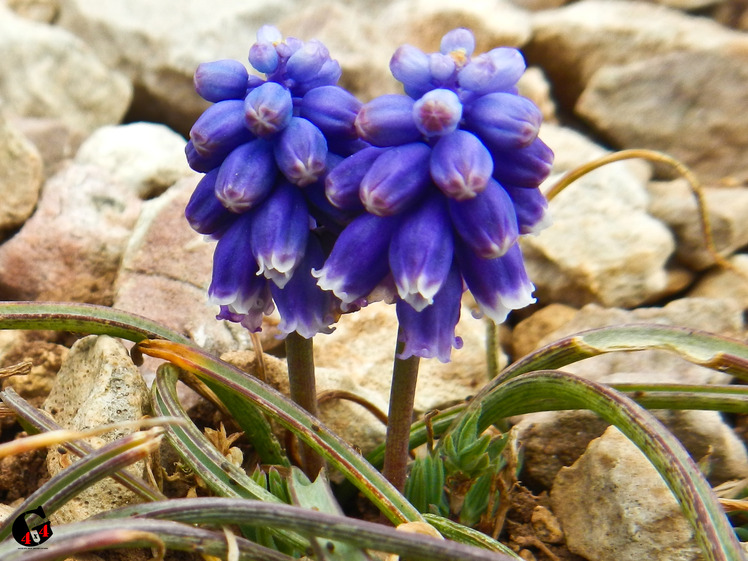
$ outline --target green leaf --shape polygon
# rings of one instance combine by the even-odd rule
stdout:
[[[12,539],[0,543],[0,558],[4,561],[47,561],[51,559],[66,559],[78,553],[103,550],[131,548],[151,548],[183,551],[215,556],[225,559],[228,553],[226,536],[221,532],[207,530],[190,525],[167,520],[124,519],[92,520],[53,527],[53,537],[38,549],[22,548]],[[293,557],[266,548],[239,537],[235,537],[241,561],[294,561]]]
[[[144,516],[174,520],[192,524],[249,524],[265,526],[275,525],[309,535],[352,543],[361,548],[394,553],[410,560],[419,561],[513,561],[515,557],[508,557],[493,550],[488,550],[418,534],[406,533],[386,525],[305,509],[290,505],[274,504],[256,501],[218,498],[197,498],[193,499],[175,499],[154,503],[139,504],[104,513],[99,517],[120,519],[131,516]]]
[[[288,483],[288,487],[294,504],[299,507],[319,512],[342,516],[342,512],[331,492],[324,468],[319,474],[315,481],[311,483],[302,471],[294,467],[291,471]],[[364,550],[349,543],[332,540],[323,540],[316,538],[311,538],[318,561],[371,561],[370,557]]]
[[[107,307],[88,304],[75,304],[56,302],[32,302],[0,302],[0,329],[36,329],[66,331],[90,334],[104,334],[129,340],[135,342],[148,338],[161,338],[189,345],[193,344],[188,338],[158,323],[138,315]]]
[[[138,345],[142,353],[167,360],[192,373],[207,383],[224,386],[226,390],[236,392],[249,400],[325,458],[359,488],[389,519],[398,524],[409,521],[423,521],[420,513],[372,466],[367,462],[349,445],[314,417],[271,387],[242,371],[196,348],[165,341],[147,340]]]
[[[136,432],[114,441],[96,450],[59,472],[30,495],[0,527],[0,541],[6,539],[10,535],[13,521],[22,513],[39,505],[43,505],[46,516],[49,516],[81,491],[107,476],[123,468],[146,458],[156,449],[164,431],[160,426],[146,431]]]
[[[679,441],[658,421],[648,412],[631,400],[608,387],[567,373],[555,371],[541,371],[514,376],[498,385],[494,385],[488,393],[481,392],[457,420],[452,430],[459,430],[461,425],[471,423],[477,418],[477,430],[482,431],[495,422],[509,416],[558,408],[589,409],[620,429],[648,458],[664,479],[679,502],[684,513],[694,529],[696,539],[708,561],[743,561],[743,555],[730,525],[708,483]]]
[[[425,456],[417,459],[412,463],[410,473],[406,481],[404,493],[413,505],[422,513],[430,512],[432,506],[436,508],[440,514],[445,516],[449,514],[449,507],[444,489],[445,481],[445,469],[442,460],[431,453]]]

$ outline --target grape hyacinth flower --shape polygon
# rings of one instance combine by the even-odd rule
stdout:
[[[321,42],[284,38],[274,26],[261,27],[247,57],[253,69],[266,77],[251,75],[242,63],[230,59],[201,64],[193,76],[197,93],[212,104],[195,122],[185,151],[191,168],[206,174],[198,185],[186,209],[186,218],[196,231],[217,240],[209,301],[220,306],[219,318],[239,322],[253,333],[261,329],[262,317],[277,308],[281,316],[280,331],[310,338],[318,332],[330,332],[338,313],[338,300],[320,289],[311,275],[312,267],[321,267],[325,258],[320,241],[328,224],[340,229],[354,214],[341,211],[320,198],[326,174],[346,156],[367,145],[356,138],[354,121],[362,104],[350,93],[336,85],[342,71]]]
[[[526,69],[523,57],[516,49],[502,47],[474,56],[475,40],[470,30],[456,29],[443,36],[439,53],[427,54],[407,44],[396,51],[389,64],[393,75],[403,84],[406,95],[383,95],[363,105],[353,122],[359,138],[372,146],[349,157],[328,175],[324,187],[332,205],[349,208],[360,202],[366,212],[354,218],[342,231],[323,267],[313,271],[321,288],[332,291],[341,301],[343,308],[365,305],[374,292],[388,292],[396,303],[403,345],[400,359],[412,357],[450,359],[451,349],[462,344],[455,336],[463,287],[471,291],[482,313],[495,322],[503,322],[510,311],[532,303],[534,286],[529,281],[517,241],[520,235],[535,233],[547,224],[547,204],[538,186],[550,173],[553,153],[538,137],[542,116],[537,106],[517,93],[517,82]]]

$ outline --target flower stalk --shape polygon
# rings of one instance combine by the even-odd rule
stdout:
[[[289,333],[285,341],[291,399],[314,416],[318,418],[317,394],[313,350],[313,338],[304,338],[295,331]],[[320,456],[303,443],[301,447],[302,467],[305,473],[313,481],[323,466],[323,462]]]
[[[407,472],[409,453],[410,427],[411,427],[420,358],[412,355],[408,358],[398,358],[403,352],[405,343],[401,341],[402,329],[398,329],[398,340],[394,362],[389,405],[388,425],[386,435],[383,475],[401,492],[404,488]]]

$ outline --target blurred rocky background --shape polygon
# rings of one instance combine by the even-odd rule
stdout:
[[[189,229],[181,213],[199,176],[189,169],[184,158],[185,134],[207,105],[193,92],[192,73],[200,62],[225,58],[244,60],[260,25],[273,23],[287,36],[321,39],[343,66],[342,84],[364,99],[401,91],[387,69],[394,48],[406,42],[434,52],[443,33],[460,25],[474,30],[480,52],[502,44],[521,48],[531,69],[521,81],[522,93],[540,105],[547,119],[540,136],[556,153],[555,172],[546,185],[549,189],[563,173],[616,149],[647,148],[665,152],[689,166],[703,184],[716,246],[732,267],[718,266],[705,247],[695,200],[685,180],[666,167],[633,160],[606,166],[578,180],[551,202],[552,227],[522,243],[539,302],[514,314],[500,330],[505,363],[557,338],[589,328],[630,322],[652,322],[701,329],[744,340],[748,289],[748,8],[746,0],[662,0],[658,2],[531,0],[383,0],[375,3],[362,0],[0,0],[0,300],[63,300],[107,305],[141,314],[175,328],[209,350],[247,368],[254,364],[249,337],[241,328],[216,321],[205,295],[210,278],[212,246]],[[671,558],[698,559],[689,531],[661,480],[634,447],[592,416],[575,412],[542,414],[518,420],[527,458],[522,481],[551,522],[527,509],[511,510],[508,540],[531,556],[590,560]],[[335,333],[316,339],[321,390],[342,389],[360,394],[385,411],[396,326],[393,309],[381,304],[342,319]],[[117,345],[88,343],[73,346],[69,335],[0,331],[0,365],[32,359],[32,374],[3,381],[40,406],[48,396],[60,365],[121,357]],[[748,478],[743,419],[688,412],[661,416],[718,483]],[[420,414],[474,394],[487,381],[483,322],[473,317],[467,300],[459,332],[466,344],[447,365],[424,360],[416,408]],[[602,381],[632,380],[730,383],[728,378],[656,351],[588,360],[569,370]],[[381,439],[384,430],[365,410],[346,402],[329,401],[322,406],[324,420],[365,451]],[[39,482],[19,479],[19,466],[0,464],[0,502],[11,504]],[[283,356],[270,319],[261,337],[266,350]],[[270,380],[283,387],[283,361],[268,357]],[[588,495],[615,489],[591,509]],[[95,382],[65,386],[69,392],[98,386]],[[545,545],[522,539],[522,527]],[[141,369],[148,380],[154,366],[148,363]],[[69,403],[85,403],[87,396],[70,397]],[[636,510],[643,493],[651,502]],[[40,463],[32,454],[26,467]]]

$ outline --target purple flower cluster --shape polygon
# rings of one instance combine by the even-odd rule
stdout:
[[[389,64],[394,76],[403,83],[406,95],[384,95],[363,105],[336,84],[341,68],[318,41],[283,40],[276,28],[264,27],[258,34],[258,41],[250,50],[249,61],[266,79],[249,76],[243,65],[231,60],[200,65],[194,77],[198,93],[214,104],[195,122],[186,151],[192,168],[206,173],[186,210],[193,229],[218,239],[209,297],[221,306],[220,318],[238,321],[255,331],[275,300],[282,319],[281,330],[308,336],[328,331],[340,311],[352,311],[377,298],[395,302],[405,347],[400,357],[436,357],[445,362],[461,343],[455,335],[463,289],[470,290],[483,313],[498,323],[511,311],[533,302],[532,289],[517,242],[519,235],[536,232],[545,225],[546,200],[537,187],[549,174],[553,152],[537,137],[542,115],[533,103],[517,93],[516,84],[526,67],[518,50],[500,47],[473,57],[474,37],[467,29],[456,29],[444,35],[439,53],[426,54],[408,44],[398,49]]]

